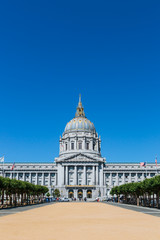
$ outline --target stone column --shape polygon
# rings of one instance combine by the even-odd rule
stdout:
[[[99,183],[99,179],[98,166],[96,166],[96,185],[100,184]]]
[[[64,171],[63,167],[65,167],[61,165],[63,164],[58,164],[57,171],[58,176],[56,177],[58,178],[57,180],[57,184],[60,188],[61,187],[64,185]]]
[[[57,171],[55,174],[55,178],[56,186],[58,185],[58,180]]]
[[[91,150],[93,150],[93,137],[91,140]]]
[[[109,181],[109,185],[112,186],[112,172],[110,172]]]
[[[87,198],[87,190],[85,188],[83,191],[83,200],[86,196]]]
[[[134,173],[136,174],[135,177],[135,182],[138,182],[138,173]]]
[[[120,185],[119,184],[119,177],[118,179],[119,175],[118,177],[118,171],[116,174],[116,186]]]
[[[68,166],[66,166],[66,179],[65,184],[68,185]]]
[[[100,174],[100,182],[99,184],[102,188],[103,184],[103,164],[101,164],[100,167],[99,176]]]
[[[84,185],[87,185],[86,180],[86,166],[84,166]]]
[[[48,175],[49,173],[49,181],[48,181],[50,188],[52,186],[51,177],[51,173],[49,171]]]
[[[129,174],[129,183],[131,183],[131,171]]]
[[[93,166],[93,171],[92,169],[93,173],[93,185],[95,185],[95,166]]]
[[[44,185],[44,172],[42,172],[42,185]]]
[[[78,190],[76,188],[74,191],[74,198],[76,198],[77,200],[78,196]]]
[[[105,173],[103,173],[103,185],[106,185],[106,182]]]
[[[144,172],[146,171],[142,172],[142,182],[145,178],[146,172]]]
[[[30,184],[32,182],[31,179],[32,181],[31,175],[31,171],[29,174],[29,180]]]
[[[77,185],[77,166],[73,167],[75,168],[75,180],[74,184]]]
[[[36,173],[36,177],[35,184],[38,185],[38,173],[36,171],[35,175]]]
[[[122,179],[122,184],[125,184],[125,172],[123,172]]]
[[[18,180],[18,172],[15,172],[15,179]]]
[[[25,181],[25,172],[21,173],[23,174],[22,177],[22,181]]]

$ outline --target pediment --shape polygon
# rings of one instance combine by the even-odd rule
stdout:
[[[57,162],[102,162],[104,161],[103,158],[99,157],[95,157],[88,154],[82,153],[77,153],[79,154],[75,154],[61,158],[62,157],[58,158],[57,157]]]

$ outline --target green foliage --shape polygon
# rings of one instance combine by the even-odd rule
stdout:
[[[125,195],[126,196],[130,195],[132,196],[134,195],[138,197],[141,195],[148,193],[149,194],[156,194],[160,192],[160,175],[154,177],[149,179],[145,179],[145,180],[141,182],[129,183],[118,186],[113,187],[111,190],[110,194],[113,196],[114,194],[118,196],[121,194]]]
[[[60,193],[59,189],[55,189],[53,194],[54,194],[55,197],[60,197]]]
[[[48,197],[50,197],[50,193],[49,192],[45,195]]]
[[[45,194],[49,191],[47,187],[38,185],[35,185],[31,183],[9,178],[0,177],[0,192],[5,191],[5,192],[7,195],[16,194],[21,194],[26,193],[28,195],[37,195]]]

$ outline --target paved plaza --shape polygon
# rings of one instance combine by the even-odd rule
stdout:
[[[160,217],[160,210],[156,208],[152,208],[139,206],[127,204],[116,203],[112,202],[107,202],[106,204],[112,205],[118,207],[134,211],[139,212],[146,214],[152,215],[153,216]]]
[[[83,239],[94,239],[99,240],[105,239],[112,240],[116,239],[123,240],[127,239],[156,240],[160,239],[160,230],[159,226],[160,222],[160,218],[158,217],[143,213],[126,209],[109,204],[97,203],[60,203],[45,205],[42,207],[38,207],[25,211],[20,211],[18,210],[13,214],[0,217],[0,225],[1,239],[12,240],[51,240],[59,240],[63,239],[68,240],[75,239],[79,240]]]

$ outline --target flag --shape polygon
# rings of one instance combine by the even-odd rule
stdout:
[[[4,156],[0,158],[0,162],[4,162]]]
[[[146,166],[146,162],[140,162],[140,166],[146,167],[144,166]]]
[[[155,160],[156,168],[157,166],[157,156]]]
[[[11,170],[13,170],[15,166],[15,161],[12,166]]]

